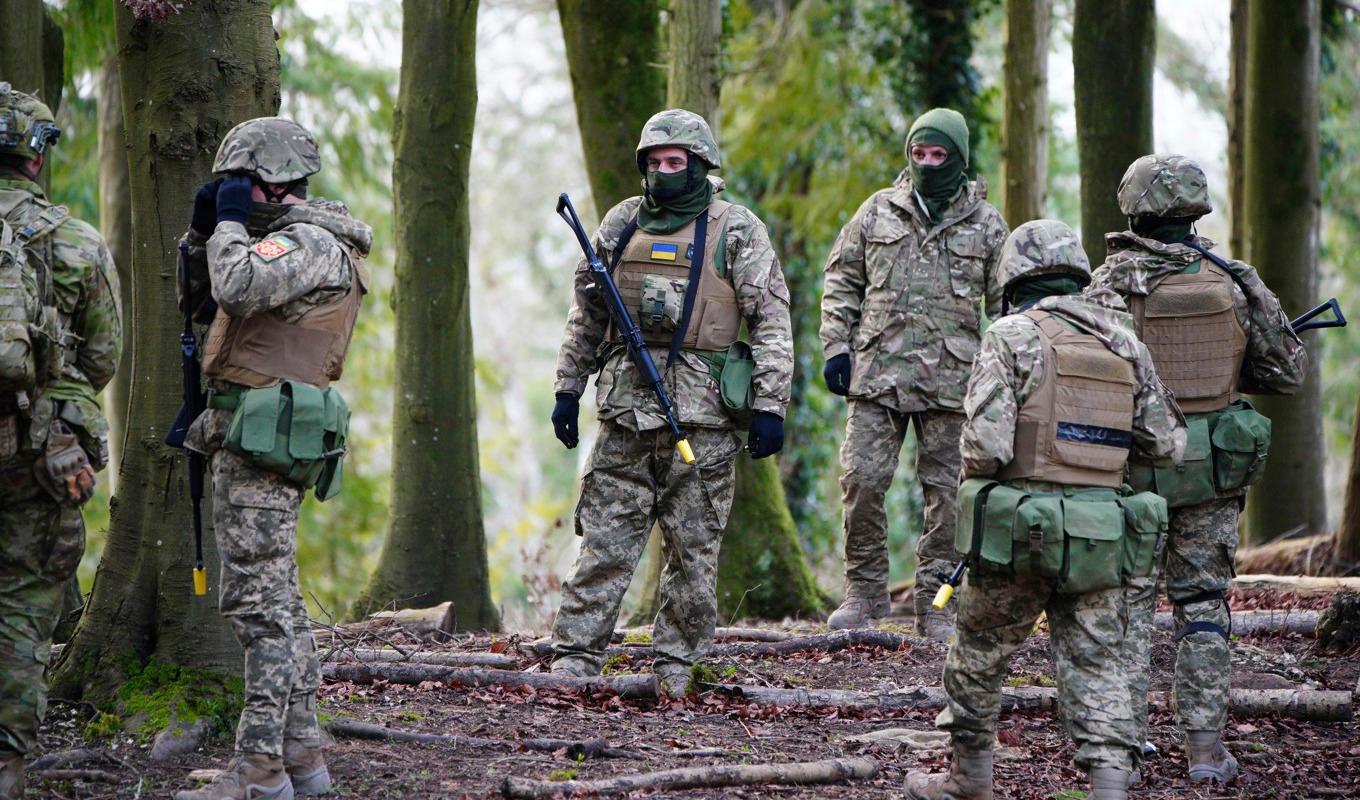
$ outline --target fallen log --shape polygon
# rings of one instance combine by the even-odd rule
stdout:
[[[1267,589],[1292,593],[1303,596],[1314,596],[1331,594],[1340,591],[1360,592],[1360,578],[1268,575],[1264,574],[1240,574],[1233,580],[1233,588],[1242,590]]]
[[[1307,537],[1289,538],[1262,545],[1237,549],[1235,560],[1237,570],[1245,574],[1302,575],[1314,575],[1324,572],[1334,564],[1335,536],[1330,532]]]
[[[878,763],[868,758],[840,758],[813,762],[695,767],[623,776],[591,781],[545,781],[508,776],[501,785],[504,797],[530,799],[564,797],[583,795],[611,795],[643,790],[671,790],[766,785],[815,785],[873,778],[878,772]]]
[[[534,673],[504,670],[488,670],[397,662],[393,663],[362,663],[322,664],[324,678],[359,683],[371,683],[376,680],[413,685],[428,681],[456,683],[474,687],[499,686],[517,688],[521,687],[567,689],[590,692],[609,691],[626,698],[650,698],[656,696],[654,678],[651,674],[585,678],[581,678],[545,673]]]
[[[555,753],[561,751],[572,760],[596,757],[619,758],[646,758],[641,752],[612,747],[604,739],[570,740],[547,738],[513,739],[499,739],[443,734],[435,734],[395,729],[384,726],[350,720],[337,719],[325,724],[325,729],[337,738],[421,743],[513,751],[526,750]]]
[[[770,629],[742,627],[717,627],[714,632],[714,641],[731,640],[736,640],[770,642],[777,642],[796,637],[793,633]],[[636,636],[643,635],[650,637],[652,633],[652,626],[639,626],[616,629],[610,641],[620,642],[629,636]]]
[[[725,684],[715,687],[716,691],[731,696],[741,697],[755,704],[812,708],[830,707],[835,708],[870,709],[883,711],[934,710],[943,708],[947,702],[947,695],[941,686],[916,686],[881,692],[835,689],[793,689],[745,685]],[[1002,711],[1016,710],[1034,712],[1053,711],[1057,709],[1056,689],[1041,687],[1007,687],[1002,690]]]
[[[1254,636],[1280,634],[1294,634],[1309,637],[1314,636],[1320,613],[1312,610],[1251,610],[1231,613],[1231,634],[1241,636]],[[1158,629],[1168,631],[1174,630],[1175,622],[1172,612],[1158,612],[1155,618],[1155,624]]]
[[[764,642],[747,641],[715,644],[710,647],[707,656],[715,658],[750,657],[775,657],[810,651],[836,652],[856,646],[875,647],[891,650],[898,650],[920,640],[894,631],[866,628],[843,630]],[[538,658],[547,658],[553,655],[551,641],[540,640],[520,645],[522,652]],[[625,655],[636,654],[636,648],[611,646],[605,655]]]
[[[26,768],[28,772],[38,772],[98,765],[107,766],[125,767],[126,763],[108,750],[95,748],[77,748],[46,753],[28,764]]]
[[[387,610],[372,614],[363,622],[346,626],[347,630],[358,632],[367,628],[382,629],[396,627],[414,636],[442,638],[451,635],[455,629],[456,621],[452,602],[450,601],[432,607],[412,609]]]
[[[1352,693],[1348,691],[1326,691],[1295,689],[1231,689],[1230,694],[1229,713],[1242,717],[1279,716],[1314,722],[1349,722],[1352,718]]]
[[[406,653],[390,648],[338,648],[323,654],[322,661],[327,663],[351,660],[362,662],[398,662],[463,667],[479,667],[497,669],[517,669],[519,665],[515,656],[501,653],[416,650]]]
[[[111,783],[119,782],[119,777],[113,773],[101,770],[85,769],[47,769],[45,770],[25,770],[25,774],[30,778],[36,778],[49,781],[67,781]]]

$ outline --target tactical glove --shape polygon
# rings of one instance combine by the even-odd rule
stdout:
[[[556,438],[569,449],[575,448],[579,442],[578,427],[579,405],[579,397],[571,392],[558,392],[556,395],[557,401],[551,416]]]
[[[206,237],[211,235],[215,228],[217,209],[217,194],[224,179],[220,177],[201,186],[195,195],[191,226],[193,230]]]
[[[847,353],[842,353],[831,358],[825,363],[823,372],[824,380],[829,391],[836,395],[845,396],[849,394],[852,367],[851,356]]]
[[[78,506],[89,500],[94,493],[95,481],[95,472],[75,432],[61,420],[52,422],[45,451],[34,464],[34,473],[40,485],[56,500],[65,505]]]
[[[231,221],[244,225],[248,219],[252,204],[252,183],[250,177],[243,175],[231,175],[222,180],[216,199],[216,222]]]
[[[761,459],[777,453],[782,449],[784,437],[783,424],[783,419],[773,413],[758,411],[754,413],[749,429],[747,449],[753,459]]]

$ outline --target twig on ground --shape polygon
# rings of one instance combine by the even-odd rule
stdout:
[[[776,784],[804,785],[834,783],[850,780],[872,778],[878,773],[878,764],[869,758],[842,758],[810,762],[749,765],[720,765],[678,769],[624,776],[592,781],[543,781],[509,776],[501,786],[504,797],[533,799],[587,795],[621,794],[641,790],[666,790]]]
[[[333,720],[324,726],[334,736],[342,738],[452,745],[452,746],[510,750],[526,750],[542,752],[564,752],[571,759],[594,757],[623,758],[644,758],[644,753],[612,747],[604,739],[572,740],[540,738],[524,739],[497,739],[399,730],[378,725],[350,720]]]

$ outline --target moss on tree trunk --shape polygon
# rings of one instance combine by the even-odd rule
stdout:
[[[399,98],[395,116],[393,181],[397,258],[393,303],[397,324],[391,523],[380,559],[368,585],[350,609],[356,618],[385,606],[426,607],[452,600],[459,629],[498,629],[500,615],[491,600],[482,508],[476,425],[475,381],[470,308],[468,179],[477,99],[475,59],[477,0],[406,0],[403,6],[403,46]]]

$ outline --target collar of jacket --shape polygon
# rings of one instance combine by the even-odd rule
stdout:
[[[26,192],[31,195],[45,199],[45,195],[42,188],[38,183],[19,177],[0,177],[0,190],[14,190]]]
[[[291,206],[288,212],[279,217],[271,226],[271,230],[280,230],[294,224],[302,223],[315,225],[328,231],[357,251],[360,256],[368,256],[372,242],[372,230],[369,225],[351,216],[347,206],[342,202],[313,198],[302,204]]]
[[[1177,262],[1182,265],[1186,265],[1202,258],[1201,254],[1189,246],[1179,243],[1166,243],[1137,235],[1131,231],[1125,230],[1105,234],[1106,250],[1113,252],[1125,250],[1140,249]],[[1205,237],[1195,235],[1194,240],[1202,249],[1211,250],[1216,246],[1215,242]]]
[[[942,220],[936,222],[929,218],[916,199],[916,193],[912,185],[908,169],[903,169],[894,182],[893,189],[888,198],[893,205],[917,220],[919,225],[927,229],[927,241],[944,229],[964,220],[973,214],[987,197],[987,186],[984,178],[980,176],[965,183],[947,209]]]
[[[1047,311],[1071,323],[1080,330],[1097,338],[1119,356],[1134,362],[1139,358],[1139,344],[1134,333],[1133,319],[1116,293],[1098,291],[1094,293],[1071,295],[1057,295],[1043,298],[1032,306],[1031,310]]]

